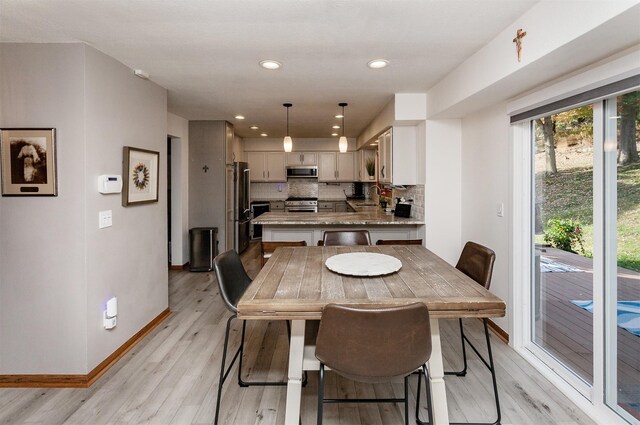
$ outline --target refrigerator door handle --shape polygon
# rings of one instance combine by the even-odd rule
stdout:
[[[250,182],[250,168],[248,168],[243,171],[246,173],[245,183],[246,187],[245,205],[244,206],[245,209],[244,214],[246,214],[251,211],[250,204],[251,195],[250,193],[251,189]],[[250,214],[249,214],[245,216],[250,219]]]

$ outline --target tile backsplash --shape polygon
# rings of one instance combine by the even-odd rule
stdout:
[[[252,200],[283,200],[289,197],[316,197],[327,200],[334,199],[342,199],[352,194],[352,183],[347,183],[331,184],[305,181],[301,180],[284,183],[251,183],[251,196]]]

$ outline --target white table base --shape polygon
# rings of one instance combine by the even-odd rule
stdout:
[[[304,348],[305,320],[293,320],[291,326],[291,334],[288,373],[285,419],[285,425],[298,425],[300,414],[303,369],[312,369],[303,367],[305,346]],[[449,424],[444,376],[438,319],[431,319],[432,345],[432,354],[428,364],[433,406],[433,414],[434,424]],[[309,360],[308,364],[316,364]]]

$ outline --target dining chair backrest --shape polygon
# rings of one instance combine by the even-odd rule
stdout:
[[[235,250],[229,250],[215,257],[214,262],[214,267],[218,283],[218,287],[221,295],[228,309],[235,313],[237,312],[237,306],[238,302],[252,281],[246,272],[239,256]]]
[[[324,233],[323,240],[324,246],[343,246],[366,245],[371,245],[371,241],[369,233],[367,230],[350,230],[348,231],[325,231]]]
[[[424,240],[420,239],[408,239],[406,240],[377,240],[376,245],[422,245]]]
[[[333,304],[327,305],[323,311],[316,341],[316,355],[317,359],[341,375],[360,382],[375,383],[387,382],[395,378],[406,376],[419,368],[429,360],[431,353],[431,339],[428,307],[421,302],[397,307],[363,308]]]
[[[262,267],[274,251],[279,247],[286,247],[305,246],[307,245],[306,241],[261,241],[262,259]]]
[[[487,289],[489,289],[491,283],[492,273],[496,255],[494,251],[484,246],[471,241],[468,241],[465,245],[455,267]]]

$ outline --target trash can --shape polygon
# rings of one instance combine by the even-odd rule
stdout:
[[[199,227],[190,229],[190,265],[189,270],[193,272],[204,272],[213,270],[213,260],[218,253],[217,227]]]

